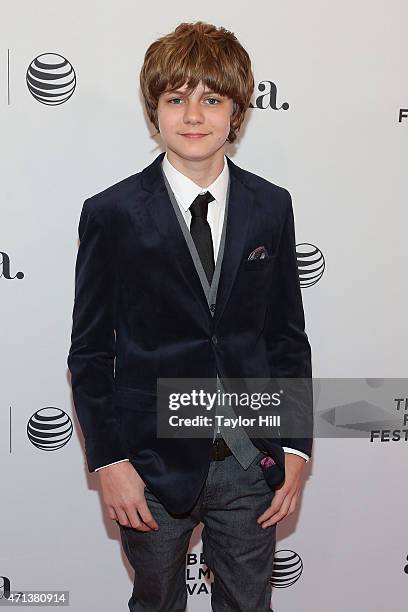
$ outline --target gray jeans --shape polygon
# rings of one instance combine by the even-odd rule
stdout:
[[[124,551],[135,572],[133,592],[128,604],[130,612],[184,612],[187,604],[186,573],[186,555],[193,529],[201,521],[204,525],[202,532],[203,556],[214,577],[211,594],[211,603],[213,612],[270,612],[271,588],[270,579],[272,574],[276,540],[276,524],[264,529],[256,522],[257,517],[267,509],[273,499],[274,493],[265,481],[259,462],[262,456],[261,452],[246,471],[232,454],[223,460],[211,462],[207,478],[195,506],[188,514],[175,516],[169,513],[146,486],[145,497],[150,510],[159,525],[159,531],[143,532],[119,524]]]

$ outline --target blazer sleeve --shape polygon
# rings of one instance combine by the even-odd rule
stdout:
[[[282,378],[301,379],[286,383],[286,397],[283,397],[281,418],[284,422],[285,406],[289,408],[289,426],[284,432],[289,433],[289,437],[280,437],[281,446],[293,448],[311,456],[313,440],[313,398],[311,348],[305,329],[305,319],[297,264],[294,219],[291,194],[284,188],[286,196],[286,214],[279,242],[274,272],[275,276],[271,291],[268,308],[266,342],[271,375],[272,378]]]
[[[115,316],[117,285],[111,235],[101,212],[93,204],[92,198],[85,199],[80,216],[78,231],[80,241],[75,268],[75,296],[72,317],[71,342],[67,362],[71,375],[71,382],[74,405],[85,440],[85,451],[89,471],[93,472],[96,468],[126,458],[120,435],[120,419],[113,403],[115,344]]]

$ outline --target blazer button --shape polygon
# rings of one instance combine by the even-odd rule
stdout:
[[[215,310],[215,306],[216,306],[215,304],[211,304],[210,307],[211,312],[214,312]]]
[[[212,335],[212,339],[211,337],[212,342],[214,345],[217,344],[218,340],[216,335]]]

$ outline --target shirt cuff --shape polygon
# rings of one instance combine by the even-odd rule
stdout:
[[[306,463],[309,461],[310,457],[306,454],[299,450],[287,447],[282,447],[284,451],[284,452],[289,453],[295,454],[300,456],[305,459]]]
[[[123,459],[118,461],[102,466],[99,467],[94,470],[95,472],[99,470],[114,464],[125,461],[129,461],[129,459]]]

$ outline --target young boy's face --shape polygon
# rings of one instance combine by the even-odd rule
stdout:
[[[184,93],[186,89],[186,84],[175,92],[166,92],[161,94],[158,101],[158,119],[160,132],[167,149],[184,159],[193,161],[206,159],[214,155],[219,151],[219,155],[224,153],[224,146],[230,130],[230,120],[233,110],[233,99],[214,93],[200,81],[195,91],[188,96]],[[195,137],[190,135],[201,135]]]

